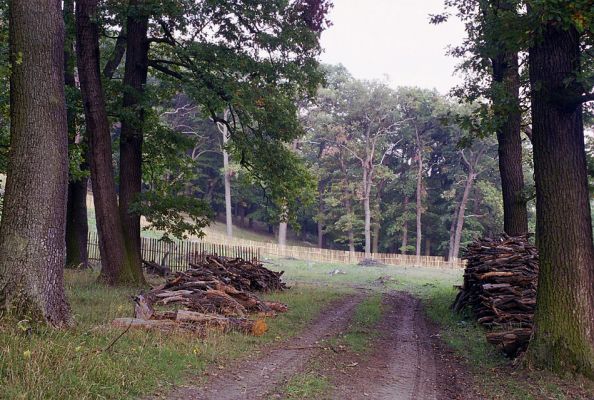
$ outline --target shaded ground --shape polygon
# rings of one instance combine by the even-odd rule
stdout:
[[[361,292],[341,300],[324,311],[300,336],[265,349],[260,356],[254,359],[240,362],[227,368],[210,372],[210,378],[204,386],[182,387],[169,394],[167,399],[215,399],[219,400],[285,398],[283,389],[292,378],[305,372],[327,379],[331,384],[327,392],[310,397],[306,395],[301,398],[421,400],[432,400],[474,398],[466,386],[466,372],[441,343],[435,327],[427,322],[420,301],[408,294],[397,292],[386,294],[383,301],[385,310],[378,326],[369,328],[368,335],[370,350],[362,356],[342,348],[338,350],[331,345],[333,339],[346,331],[356,308],[366,296]]]

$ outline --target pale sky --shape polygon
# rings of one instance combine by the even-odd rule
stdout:
[[[447,46],[460,44],[464,36],[464,26],[455,18],[437,26],[429,24],[429,14],[437,14],[443,10],[443,0],[334,0],[334,7],[329,15],[334,25],[322,35],[322,45],[325,49],[321,58],[322,62],[332,64],[342,63],[357,79],[384,79],[387,74],[392,86],[417,86],[431,89],[436,88],[444,94],[461,79],[453,75],[457,60],[445,55]]]

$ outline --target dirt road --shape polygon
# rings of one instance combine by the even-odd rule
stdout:
[[[374,348],[370,356],[364,358],[352,375],[335,381],[336,387],[333,397],[339,399],[410,400],[434,400],[462,398],[469,391],[461,389],[463,376],[456,374],[456,368],[460,368],[440,342],[436,328],[427,321],[421,302],[407,293],[396,292],[385,295],[384,300],[385,313],[377,329],[381,335],[374,343]]]
[[[187,387],[177,389],[166,398],[173,400],[190,399],[210,399],[223,400],[264,398],[276,388],[283,385],[285,381],[302,369],[311,357],[320,350],[318,343],[323,339],[331,337],[337,334],[346,327],[352,314],[357,306],[365,296],[361,292],[347,297],[336,303],[321,313],[311,326],[306,329],[300,336],[272,347],[259,358],[246,361],[227,370],[223,370],[203,387]]]
[[[345,331],[357,306],[366,296],[361,293],[347,297],[326,310],[300,336],[267,349],[257,358],[245,361],[218,372],[217,377],[211,377],[205,386],[177,388],[167,399],[213,399],[221,400],[283,398],[279,391],[292,376],[305,370],[310,365],[319,365],[320,370],[315,372],[326,377],[334,389],[323,398],[342,399],[438,400],[463,398],[460,393],[469,392],[461,388],[463,377],[452,363],[450,353],[441,345],[435,328],[426,321],[420,301],[406,293],[391,293],[384,296],[384,313],[381,322],[371,330],[378,333],[376,339],[369,341],[372,348],[357,364],[356,368],[344,368],[348,364],[352,364],[353,354],[338,354],[322,349],[320,342]]]

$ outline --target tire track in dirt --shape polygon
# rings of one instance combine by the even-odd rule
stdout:
[[[349,373],[334,374],[335,389],[331,398],[355,400],[362,399],[387,400],[431,400],[458,399],[464,391],[459,388],[462,384],[449,372],[456,371],[448,353],[436,335],[437,330],[425,317],[422,303],[408,293],[395,292],[384,295],[384,316],[376,328],[380,336],[370,344],[374,349]],[[352,355],[336,362],[343,365],[352,360]]]
[[[219,371],[217,376],[210,378],[204,386],[196,387],[184,387],[176,389],[165,398],[169,400],[196,399],[204,400],[213,399],[219,400],[252,399],[265,398],[302,369],[307,363],[320,349],[316,347],[321,340],[332,337],[345,329],[349,322],[358,304],[362,302],[365,297],[364,293],[358,292],[333,303],[320,314],[299,336],[284,342],[273,345],[269,350],[264,349],[264,354],[252,360],[245,360],[230,368]]]

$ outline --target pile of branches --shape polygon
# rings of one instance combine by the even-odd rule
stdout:
[[[196,262],[189,264],[193,268],[187,272],[203,280],[211,280],[215,279],[232,286],[238,290],[246,291],[261,292],[281,291],[285,289],[286,285],[281,279],[284,271],[278,272],[272,271],[266,268],[260,263],[247,261],[240,258],[228,258],[210,255],[200,255],[195,258]]]
[[[120,318],[113,321],[113,325],[123,327],[134,327],[165,330],[181,329],[203,335],[212,330],[223,332],[235,331],[258,336],[266,332],[267,326],[264,318],[275,316],[279,312],[287,312],[287,306],[281,303],[264,301],[249,290],[242,290],[242,287],[249,287],[250,279],[238,280],[238,275],[232,272],[206,275],[204,268],[193,268],[183,272],[178,272],[163,284],[135,297],[135,318]],[[233,260],[232,265],[244,265],[245,261]],[[276,287],[284,288],[284,283],[275,283]],[[264,288],[268,291],[273,290],[268,283]],[[265,276],[260,270],[256,277]],[[212,260],[222,260],[214,256]]]
[[[464,284],[461,288],[453,305],[453,309],[458,312],[468,306],[480,324],[492,331],[487,334],[487,340],[500,348],[510,357],[515,357],[525,351],[531,338],[533,327],[533,318],[536,305],[536,294],[538,275],[538,253],[536,247],[529,243],[527,236],[513,237],[504,235],[495,239],[478,239],[465,249],[462,257],[468,262],[464,275]]]

